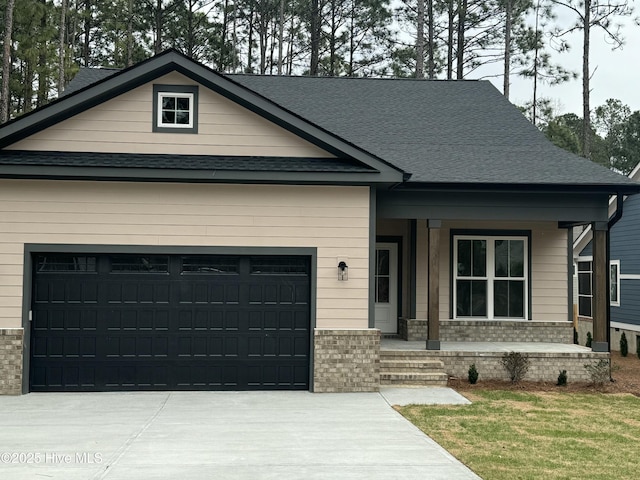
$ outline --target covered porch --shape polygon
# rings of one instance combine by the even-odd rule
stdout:
[[[449,375],[464,376],[471,363],[485,363],[495,379],[504,374],[499,358],[506,351],[521,351],[536,359],[530,374],[541,380],[557,379],[558,370],[573,370],[575,379],[587,379],[584,364],[589,359],[608,358],[609,346],[607,335],[608,268],[607,249],[609,196],[603,192],[564,192],[515,190],[508,186],[486,191],[402,191],[378,192],[376,203],[375,239],[371,244],[372,260],[370,326],[381,330],[383,337],[382,352],[432,352],[431,356],[443,359]],[[579,224],[592,224],[594,231],[594,323],[592,348],[573,346],[573,290],[572,227]]]

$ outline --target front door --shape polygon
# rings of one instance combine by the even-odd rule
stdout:
[[[398,303],[398,245],[395,243],[376,243],[375,282],[375,327],[381,330],[382,333],[397,333],[397,325],[398,315],[397,311]]]

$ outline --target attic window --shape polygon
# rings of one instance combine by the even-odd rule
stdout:
[[[190,133],[197,133],[198,121],[198,86],[171,85],[153,85],[153,132]]]

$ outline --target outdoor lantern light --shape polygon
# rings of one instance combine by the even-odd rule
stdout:
[[[348,268],[347,264],[343,261],[340,261],[338,265],[338,280],[340,281],[344,281],[348,280]]]

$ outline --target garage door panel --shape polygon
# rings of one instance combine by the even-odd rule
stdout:
[[[42,267],[34,273],[32,338],[31,389],[35,391],[58,390],[215,390],[308,388],[310,327],[308,258],[271,258],[267,257],[104,255],[89,257],[73,255],[62,258],[45,255],[33,262]]]

